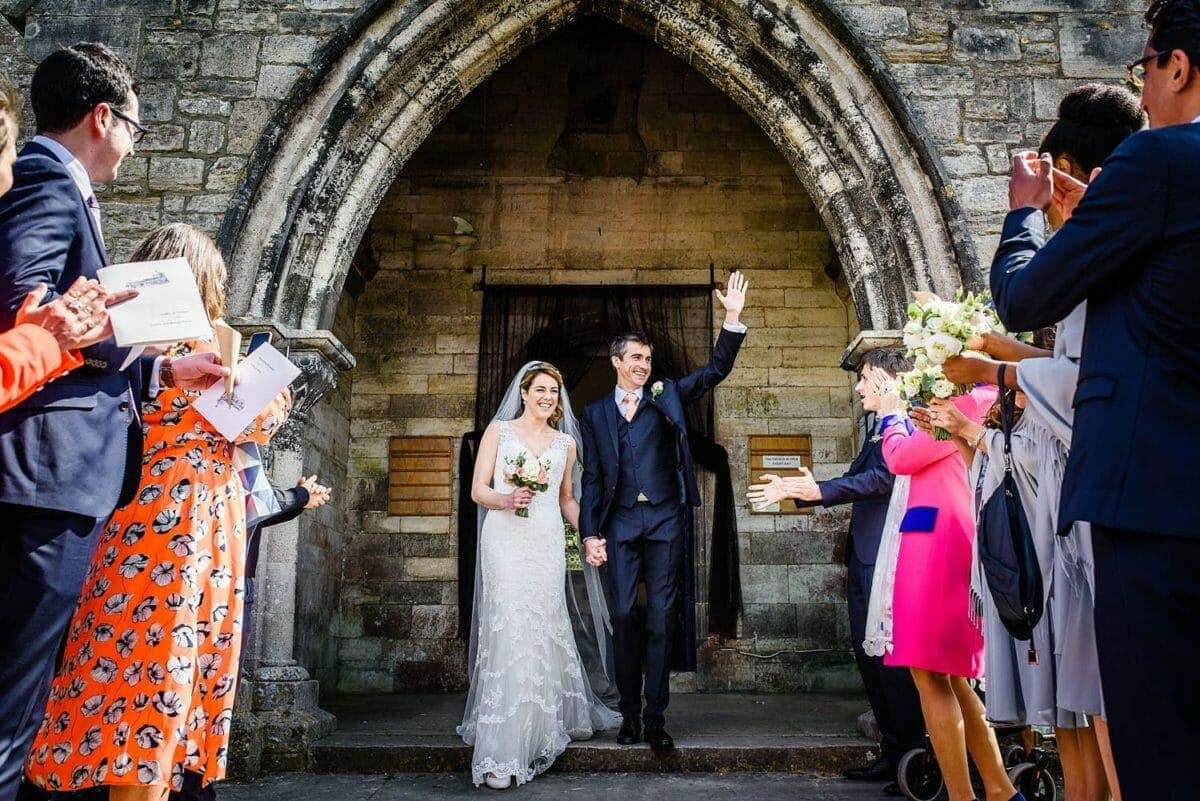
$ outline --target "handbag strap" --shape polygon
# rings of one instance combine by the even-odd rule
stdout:
[[[1000,363],[998,371],[1000,419],[1004,443],[1003,455],[1006,475],[1010,475],[1012,471],[1011,456],[1011,435],[1015,413],[1015,391],[1006,388],[1005,381],[1006,364]]]

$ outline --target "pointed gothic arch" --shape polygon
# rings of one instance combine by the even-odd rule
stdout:
[[[329,40],[264,132],[222,227],[221,240],[231,258],[230,310],[235,315],[301,330],[329,328],[352,257],[376,207],[408,159],[449,111],[508,60],[555,31],[587,15],[601,15],[638,32],[693,66],[737,103],[760,125],[788,161],[812,198],[830,234],[863,329],[900,328],[907,293],[917,289],[946,293],[978,282],[978,269],[961,212],[923,129],[877,59],[823,0],[397,0],[376,0]]]

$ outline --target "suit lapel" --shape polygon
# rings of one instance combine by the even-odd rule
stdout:
[[[109,261],[101,232],[92,214],[88,208],[85,200],[80,194],[77,188],[74,194],[80,206],[81,206],[91,232],[93,241],[102,264],[107,265]],[[61,164],[57,154],[37,142],[30,141],[22,150],[22,155],[27,152],[34,151],[48,157]],[[71,182],[74,186],[74,178]],[[62,166],[66,169],[66,165]]]
[[[94,243],[103,265],[108,265],[109,261],[103,239],[101,231],[98,226],[95,218],[84,202],[80,200],[84,207],[84,214],[87,220],[92,233]]]
[[[619,424],[618,411],[611,393],[603,405],[607,408],[607,412],[602,415],[607,425],[615,462],[619,462],[619,454],[618,431]]]

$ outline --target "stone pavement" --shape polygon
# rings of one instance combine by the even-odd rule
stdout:
[[[600,733],[590,741],[573,743],[555,764],[555,771],[580,773],[776,771],[837,776],[844,767],[872,759],[874,744],[857,731],[856,718],[867,707],[863,697],[813,694],[780,695],[684,693],[673,696],[667,726],[676,739],[676,752],[664,757],[654,755],[645,744],[628,748],[614,743],[615,732]],[[338,718],[338,731],[313,745],[313,769],[319,773],[339,774],[424,773],[466,773],[472,753],[453,732],[461,719],[465,697],[461,695],[392,695],[351,697],[324,705]]]
[[[335,798],[374,801],[481,799],[515,798],[524,801],[555,801],[574,798],[586,801],[617,799],[624,801],[693,801],[701,797],[705,801],[797,801],[864,801],[881,799],[880,785],[855,783],[833,778],[781,773],[692,774],[650,775],[642,773],[586,774],[551,772],[503,796],[486,788],[474,788],[465,774],[348,775],[281,774],[247,784],[218,784],[219,801],[330,801]]]

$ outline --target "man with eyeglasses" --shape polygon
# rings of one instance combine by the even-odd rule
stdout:
[[[26,753],[41,720],[62,636],[74,610],[99,532],[115,508],[131,501],[141,475],[142,435],[137,409],[147,386],[152,391],[164,376],[183,388],[202,389],[227,372],[210,355],[182,357],[165,369],[162,358],[141,357],[109,340],[83,350],[84,366],[44,387],[0,418],[0,801],[12,801],[18,790]],[[103,221],[92,183],[110,183],[145,132],[138,121],[137,84],[130,66],[102,44],[83,43],[56,51],[38,66],[31,83],[31,97],[38,133],[13,164],[13,187],[0,201],[0,331],[9,329],[25,296],[41,283],[48,287],[47,301],[64,293],[79,277],[92,278],[108,261],[102,235]]]
[[[1177,482],[1180,476],[1194,475],[1200,436],[1200,123],[1200,0],[1154,0],[1145,17],[1151,31],[1141,58],[1129,66],[1131,80],[1139,86],[1151,129],[1130,136],[1107,161],[1089,186],[1053,169],[1049,155],[1018,154],[1009,187],[1010,208],[991,273],[991,286],[1001,320],[1012,330],[1031,330],[1055,324],[1086,299],[1088,314],[1077,388],[1072,446],[1061,495],[1060,528],[1079,520],[1093,523],[1096,638],[1115,761],[1124,799],[1196,799],[1193,750],[1200,707],[1200,684],[1194,677],[1200,662],[1200,501]],[[1053,199],[1069,220],[1047,242],[1042,213]]]

